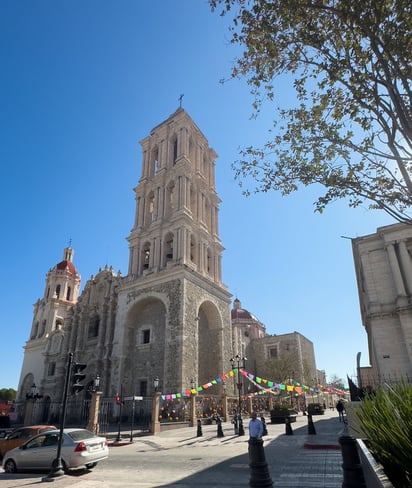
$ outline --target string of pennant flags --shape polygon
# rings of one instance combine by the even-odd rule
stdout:
[[[250,382],[259,390],[257,392],[249,393],[242,397],[249,397],[267,394],[277,395],[282,392],[294,393],[298,395],[309,394],[317,394],[321,393],[343,395],[346,391],[330,386],[325,386],[318,384],[311,386],[300,383],[292,379],[289,384],[275,382],[252,374],[241,368],[235,368],[226,373],[202,385],[188,389],[184,391],[170,394],[161,394],[162,400],[172,400],[191,396],[220,384],[239,373]]]

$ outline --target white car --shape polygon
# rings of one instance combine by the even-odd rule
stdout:
[[[3,462],[3,467],[6,473],[14,473],[22,471],[51,470],[56,464],[57,452],[60,430],[49,430],[49,431],[38,434],[20,446],[7,452],[4,457]],[[107,458],[109,453],[108,444],[106,438],[97,436],[86,429],[68,428],[63,430],[63,440],[61,448],[61,458],[64,471],[85,467],[89,469],[93,468],[98,462]]]

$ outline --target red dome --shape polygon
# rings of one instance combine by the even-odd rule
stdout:
[[[67,270],[71,273],[73,274],[77,274],[77,271],[75,267],[72,262],[67,260],[64,260],[62,261],[56,265],[56,269],[59,270]]]

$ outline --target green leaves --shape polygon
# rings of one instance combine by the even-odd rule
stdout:
[[[389,477],[399,477],[402,481],[395,486],[411,486],[412,480],[412,388],[405,380],[392,387],[381,388],[372,395],[367,396],[362,403],[361,408],[357,413],[362,425],[362,435],[367,439],[369,447],[377,459],[383,466]]]
[[[405,0],[329,0],[309,2],[305,0],[215,0],[210,3],[213,8],[222,7],[222,14],[233,16],[232,41],[245,49],[233,66],[232,77],[246,77],[254,99],[252,104],[256,116],[262,104],[278,98],[276,79],[286,74],[292,76],[297,101],[290,106],[275,109],[273,137],[263,148],[247,148],[241,152],[241,158],[234,163],[235,176],[244,186],[247,181],[256,192],[274,190],[286,195],[303,185],[322,184],[326,192],[315,202],[315,210],[321,211],[336,198],[349,198],[349,205],[354,207],[369,200],[369,208],[382,208],[399,221],[409,220],[412,200],[411,163],[412,159],[411,67],[412,55],[412,5]]]

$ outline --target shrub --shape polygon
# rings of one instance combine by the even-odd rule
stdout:
[[[357,414],[361,422],[361,434],[365,437],[369,449],[383,468],[388,477],[397,488],[412,487],[412,388],[406,381],[402,382],[394,386],[387,386],[379,388],[376,392],[365,397]]]

